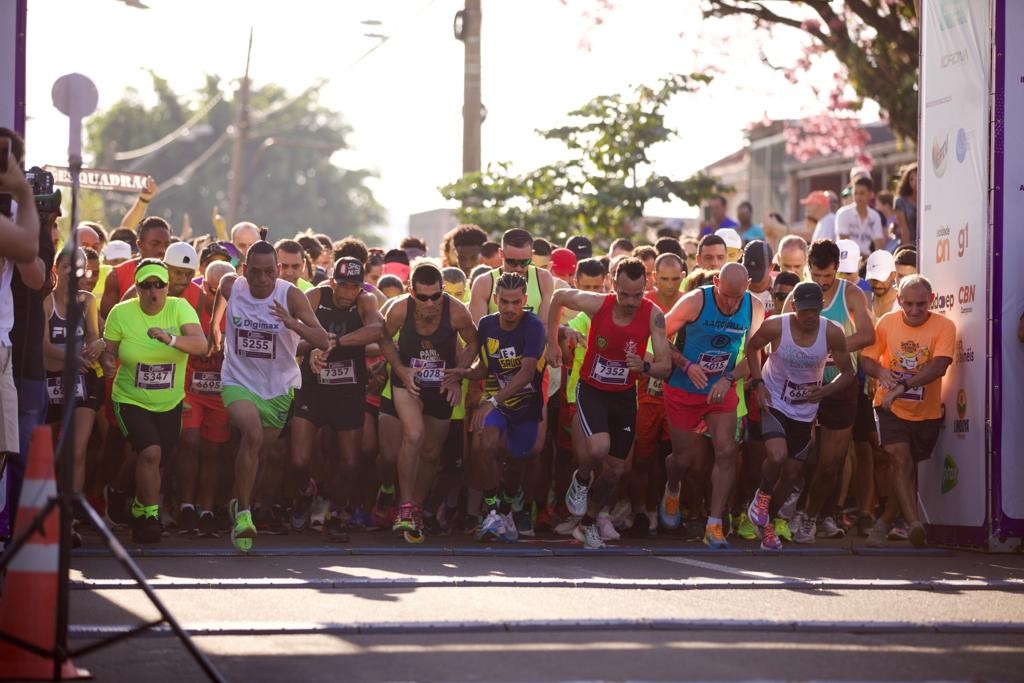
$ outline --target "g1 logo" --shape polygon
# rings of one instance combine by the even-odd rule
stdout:
[[[967,250],[969,242],[969,224],[965,224],[963,228],[959,230],[957,235],[958,249],[958,257],[963,257]]]

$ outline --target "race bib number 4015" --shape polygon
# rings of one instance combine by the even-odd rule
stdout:
[[[236,329],[236,350],[239,356],[253,358],[272,360],[276,358],[276,335],[271,332],[256,330]]]
[[[705,373],[709,375],[722,373],[726,371],[731,355],[729,354],[719,354],[706,352],[700,354],[698,361],[698,365],[703,369]]]

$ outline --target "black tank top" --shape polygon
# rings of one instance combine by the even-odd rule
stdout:
[[[54,345],[65,346],[68,340],[67,325],[66,319],[58,314],[55,301],[51,296],[51,313],[48,323],[48,334],[50,343]],[[76,338],[80,341],[84,336],[84,329],[80,318]]]
[[[446,292],[442,297],[442,303],[440,320],[435,331],[427,336],[417,332],[415,321],[416,298],[408,294],[408,306],[405,320],[399,334],[398,349],[401,362],[408,367],[421,370],[419,384],[421,389],[438,390],[444,377],[443,371],[454,367],[456,359],[456,331],[451,324],[450,297]],[[397,387],[405,387],[400,378],[392,373],[392,386]]]
[[[367,381],[365,357],[365,346],[344,346],[332,348],[326,360],[327,366],[318,377],[314,375],[307,362],[302,363],[303,375],[303,386],[318,385],[322,387],[350,385],[354,384],[365,387]],[[320,286],[320,301],[314,312],[321,325],[327,332],[335,335],[338,339],[361,328],[363,324],[358,308],[358,297],[352,305],[344,308],[338,307],[333,300],[333,292],[330,286]],[[360,297],[368,295],[360,291]]]

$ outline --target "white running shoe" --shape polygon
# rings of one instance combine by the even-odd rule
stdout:
[[[816,521],[805,514],[802,516],[800,526],[792,530],[793,536],[793,541],[798,544],[814,544],[816,533]]]
[[[314,500],[311,507],[309,525],[311,529],[322,529],[325,524],[330,511],[330,504],[328,500],[318,496]]]
[[[615,504],[608,513],[612,524],[617,529],[622,529],[630,526],[633,518],[632,507],[631,503],[627,499],[622,499]]]
[[[578,525],[573,532],[573,537],[582,543],[585,548],[590,549],[600,549],[606,547],[597,524],[586,526]]]
[[[573,535],[574,530],[578,527],[581,516],[571,515],[560,523],[554,528],[555,533],[559,535],[566,536]]]
[[[620,535],[613,525],[611,516],[605,512],[600,512],[597,518],[597,526],[602,540],[607,541],[613,541],[620,540]]]
[[[577,478],[578,470],[573,473],[570,485],[565,496],[565,502],[570,513],[581,517],[586,514],[587,509],[589,489],[593,482],[593,475],[591,473],[590,484],[586,485],[580,484]]]
[[[837,525],[834,518],[830,516],[823,519],[817,529],[817,537],[832,539],[842,539],[845,535],[845,531]]]

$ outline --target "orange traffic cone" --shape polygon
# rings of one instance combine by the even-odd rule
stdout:
[[[59,552],[59,510],[55,506],[47,516],[43,525],[44,533],[36,531],[9,564],[0,602],[0,631],[51,651],[55,646],[58,556]],[[24,483],[18,510],[15,537],[22,533],[56,492],[50,427],[37,427],[32,435]],[[53,679],[53,659],[29,652],[0,640],[0,679]],[[90,677],[87,671],[76,669],[70,660],[63,663],[61,678],[75,678]]]

